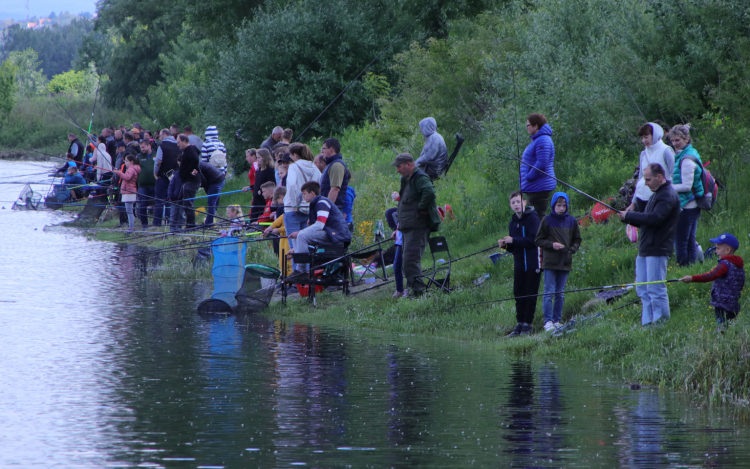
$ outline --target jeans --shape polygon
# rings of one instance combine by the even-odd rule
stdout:
[[[125,210],[126,211],[129,228],[129,232],[134,230],[134,218],[135,220],[134,212],[134,208],[135,202],[124,202]]]
[[[544,276],[543,318],[545,323],[549,321],[556,323],[561,321],[564,302],[564,294],[559,292],[564,291],[567,281],[569,275],[569,271],[550,269],[544,269]],[[554,306],[553,303],[553,296],[554,298]]]
[[[396,245],[396,250],[393,264],[393,268],[396,286],[396,290],[399,292],[403,292],[404,288],[403,283],[402,260],[402,245]]]
[[[158,227],[162,225],[162,219],[165,219],[165,224],[170,222],[170,204],[166,203],[169,183],[170,181],[164,175],[156,180],[155,193],[156,198],[155,202],[153,226]]]
[[[325,230],[312,231],[308,230],[306,231],[301,231],[295,241],[296,245],[294,249],[294,253],[308,253],[308,245],[315,245],[321,243],[331,243],[331,239]],[[309,268],[308,264],[298,264],[298,267],[292,267],[295,269],[302,271],[307,271]]]
[[[666,283],[659,284],[643,285],[636,286],[636,292],[642,303],[642,325],[644,325],[655,322],[663,318],[669,320],[670,314]],[[666,279],[667,271],[667,256],[652,256],[646,257],[636,256],[636,283],[664,280]]]
[[[302,229],[307,228],[308,214],[304,214],[300,212],[290,209],[284,211],[284,225],[287,236],[295,232],[301,231]],[[296,240],[289,238],[288,240],[290,248],[294,249],[296,244]],[[297,266],[293,261],[292,266],[293,270],[298,270]],[[296,250],[295,248],[295,252],[302,252]]]
[[[208,225],[213,224],[217,205],[219,204],[221,191],[225,185],[225,181],[221,181],[220,183],[209,185],[205,193],[209,196],[207,199],[207,204],[206,211],[207,215],[205,220],[205,224]]]
[[[169,221],[170,231],[174,232],[181,230],[185,222],[185,212],[182,207],[183,201],[181,200],[175,200],[170,204],[166,204],[166,206],[170,215]],[[171,204],[171,211],[170,209]]]
[[[153,187],[138,187],[138,198],[139,216],[141,223],[144,228],[148,228],[147,206],[154,206],[155,188]]]
[[[700,208],[694,208],[692,209],[682,209],[677,222],[675,242],[676,258],[678,265],[685,266],[695,263],[698,255],[695,239],[698,221],[700,217]]]

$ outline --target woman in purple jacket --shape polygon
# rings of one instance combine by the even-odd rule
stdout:
[[[526,126],[527,131],[531,138],[531,142],[523,152],[520,170],[520,180],[521,190],[527,197],[528,203],[533,206],[540,219],[545,216],[549,203],[550,192],[555,189],[556,185],[554,170],[554,158],[555,154],[554,145],[551,137],[553,132],[544,115],[533,113],[528,116]]]

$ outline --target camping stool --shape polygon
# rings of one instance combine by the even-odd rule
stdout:
[[[366,270],[360,274],[356,273],[352,267],[351,271],[351,286],[356,286],[363,282],[366,275],[371,274],[383,281],[387,281],[388,279],[386,271],[382,247],[379,245],[376,249],[365,252],[359,252],[350,254],[349,257],[360,267],[362,267]],[[375,267],[372,266],[372,261],[377,257],[379,257],[379,265]],[[382,269],[382,276],[378,271]]]
[[[433,265],[431,271],[424,275],[417,276],[416,278],[422,278],[426,280],[426,286],[428,289],[433,285],[437,287],[442,291],[449,294],[451,291],[449,287],[452,261],[447,242],[444,236],[430,237],[428,240],[433,261]],[[438,267],[436,254],[445,252],[448,258],[448,262]],[[437,279],[438,275],[444,275],[444,277]]]
[[[316,307],[316,300],[315,295],[317,286],[342,286],[344,295],[349,295],[349,270],[351,261],[347,255],[347,247],[344,243],[331,244],[308,245],[308,253],[292,253],[293,263],[298,264],[310,264],[307,276],[299,275],[290,280],[284,279],[284,283],[304,285],[309,285],[308,292],[308,298]],[[333,268],[334,264],[324,266],[320,265],[337,259],[342,264],[337,268]],[[324,272],[316,272],[322,270]]]

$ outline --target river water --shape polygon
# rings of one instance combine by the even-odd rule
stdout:
[[[748,424],[726,410],[700,409],[684,397],[651,389],[631,390],[615,372],[593,372],[590,366],[500,354],[472,343],[289,323],[258,317],[201,318],[194,307],[210,294],[210,285],[153,281],[126,247],[85,239],[74,231],[43,229],[67,219],[62,213],[9,211],[22,186],[0,184],[0,279],[0,467],[51,467],[74,468],[129,467],[201,468],[290,467],[604,467],[749,467]],[[0,162],[0,181],[36,180],[39,164]]]

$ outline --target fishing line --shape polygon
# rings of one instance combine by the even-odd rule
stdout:
[[[672,279],[668,280],[663,280],[647,282],[631,283],[594,287],[556,292],[548,293],[543,293],[530,295],[510,297],[506,298],[468,304],[453,306],[449,308],[445,308],[444,310],[474,306],[492,303],[501,302],[519,299],[530,298],[549,295],[549,296],[568,293],[583,292],[587,291],[629,287],[653,284],[679,282],[681,279]]]
[[[405,27],[401,30],[391,42],[356,76],[326,107],[299,135],[295,140],[296,143],[320,118],[367,70],[394,44],[396,40],[400,38],[402,34],[416,22],[432,5],[428,5]]]
[[[619,213],[622,212],[596,198],[565,182],[539,169],[517,157],[505,151],[498,147],[493,145],[493,148],[507,155],[523,164],[535,169],[540,173],[545,175],[550,178],[565,186],[594,201],[599,203],[605,207],[615,212]]]
[[[463,259],[482,253],[495,249],[499,249],[499,246],[495,245],[488,248],[482,249],[473,253],[451,260],[451,264]],[[376,289],[388,284],[392,283],[396,280],[394,279],[383,282],[377,285],[353,292],[349,295],[354,295],[368,291]],[[433,269],[429,267],[422,270],[423,273]]]

